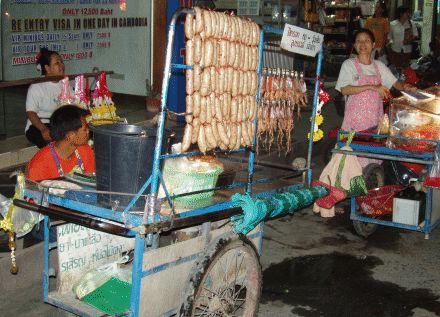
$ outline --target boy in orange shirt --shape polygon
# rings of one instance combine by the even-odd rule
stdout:
[[[71,172],[74,168],[78,168],[84,173],[90,173],[95,171],[95,160],[93,151],[87,143],[89,139],[89,131],[87,123],[85,118],[90,112],[73,105],[66,105],[56,110],[52,115],[50,119],[50,130],[51,136],[54,141],[38,151],[30,161],[28,165],[28,178],[35,181],[59,178]]]

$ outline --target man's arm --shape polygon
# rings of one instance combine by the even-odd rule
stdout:
[[[34,126],[40,131],[43,137],[46,141],[51,141],[51,138],[49,129],[41,120],[38,116],[36,112],[32,111],[27,111],[26,113],[28,118],[32,124]]]

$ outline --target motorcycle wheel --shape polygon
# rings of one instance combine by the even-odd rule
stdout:
[[[382,166],[375,163],[373,163],[366,166],[363,170],[363,175],[366,181],[367,189],[371,189],[379,187],[384,186],[385,182],[384,170]],[[355,231],[360,237],[367,238],[376,231],[378,225],[374,223],[365,222],[354,220],[353,225]]]

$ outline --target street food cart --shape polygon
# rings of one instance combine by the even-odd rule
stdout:
[[[333,150],[334,152],[402,163],[411,170],[411,179],[407,179],[405,184],[390,184],[384,186],[383,174],[376,182],[377,188],[370,190],[368,196],[363,197],[351,198],[351,215],[356,231],[362,236],[367,237],[375,231],[377,225],[382,225],[423,232],[428,240],[430,232],[440,223],[440,212],[438,184],[434,186],[427,186],[426,178],[430,176],[433,166],[438,165],[438,156],[440,149],[440,109],[440,91],[438,85],[416,93],[407,92],[402,96],[391,101],[389,112],[389,127],[386,134],[355,133],[362,140],[350,144],[353,151]],[[421,193],[426,193],[425,199],[416,199],[400,196],[396,194],[413,185]],[[344,136],[348,131],[340,131],[338,137],[338,147],[345,145]],[[393,162],[389,172],[397,174],[396,166]]]
[[[312,178],[311,157],[313,138],[309,140],[307,165],[293,171],[288,175],[303,178],[300,182],[282,181],[280,176],[256,179],[254,173],[255,168],[257,116],[248,117],[254,127],[249,145],[237,144],[234,149],[212,150],[217,155],[225,153],[231,158],[236,154],[247,166],[245,181],[228,183],[219,187],[214,180],[210,187],[179,194],[170,193],[165,174],[167,160],[200,157],[200,151],[171,153],[165,150],[167,103],[170,76],[172,71],[195,70],[193,65],[171,64],[171,59],[176,22],[180,16],[189,15],[193,18],[194,32],[200,20],[201,9],[179,9],[173,16],[169,29],[162,93],[161,108],[158,119],[158,126],[154,134],[155,143],[150,175],[135,194],[128,194],[112,189],[103,191],[98,188],[67,189],[59,184],[27,184],[26,199],[15,199],[14,205],[33,210],[44,214],[44,266],[43,279],[44,301],[80,316],[101,316],[104,312],[111,315],[144,316],[168,316],[179,314],[190,316],[203,316],[212,314],[253,316],[257,314],[262,282],[262,275],[259,259],[262,249],[263,223],[264,217],[245,230],[234,229],[227,220],[232,216],[235,220],[243,218],[243,211],[237,206],[236,192],[243,191],[248,203],[260,198],[261,202],[274,197],[282,198],[277,193],[301,193],[301,197],[290,200],[283,199],[283,203],[292,205],[294,199],[300,208],[313,202],[315,198],[310,195],[308,187]],[[102,263],[108,266],[104,269],[129,270],[130,281],[117,281],[106,294],[110,297],[89,298],[88,304],[80,299],[72,290],[78,279],[93,273],[95,277],[103,272]],[[53,245],[49,243],[49,216],[54,216],[69,223],[58,229],[58,246],[55,250],[59,259],[57,285],[51,285],[49,278],[51,265],[49,259]],[[227,23],[232,21],[255,28],[253,22],[235,17],[224,18],[223,13],[203,13],[214,24],[205,26],[204,33],[206,37],[218,27],[227,34]],[[262,71],[261,58],[265,33],[283,34],[283,30],[267,27],[260,30],[257,26],[257,41],[253,42],[250,34],[247,35],[248,47],[254,45],[258,54],[255,66],[259,88]],[[314,85],[314,94],[311,122],[314,122],[318,100],[319,78],[322,56],[321,50],[316,60],[316,78],[312,78]],[[171,242],[166,242],[169,232],[189,230],[186,238]],[[132,181],[136,181],[135,166],[125,162],[117,162],[122,166],[129,165],[133,172]],[[143,129],[140,133],[135,132],[128,137],[146,137],[149,132]],[[93,182],[84,176],[78,176],[83,184],[93,186]],[[260,97],[257,88],[253,97],[256,105]],[[121,253],[126,255],[123,262],[117,260]],[[117,305],[124,295],[127,302]],[[310,128],[310,136],[314,133],[313,123]],[[188,111],[188,103],[185,116],[194,114]],[[157,197],[161,190],[164,194],[162,198]],[[321,196],[327,193],[321,188]]]

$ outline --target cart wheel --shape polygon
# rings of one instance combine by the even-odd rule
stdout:
[[[217,245],[215,253],[198,263],[190,281],[191,286],[186,295],[187,300],[183,305],[181,311],[181,316],[241,316],[248,317],[257,316],[262,282],[262,274],[258,256],[251,242],[244,238],[237,239],[221,239]]]
[[[366,183],[367,189],[371,189],[379,187],[384,186],[385,182],[385,179],[383,167],[381,165],[374,163],[372,163],[368,165],[363,169],[363,175],[365,179]]]
[[[360,236],[364,238],[367,238],[376,231],[378,225],[374,223],[371,223],[354,220],[353,222],[353,226],[355,230],[356,233]]]
[[[365,179],[366,183],[367,189],[371,189],[379,187],[384,186],[385,182],[385,179],[383,167],[380,164],[372,163],[368,165],[363,169],[363,175]],[[363,238],[367,238],[376,231],[378,225],[373,223],[363,222],[354,220],[353,225],[356,233]]]

